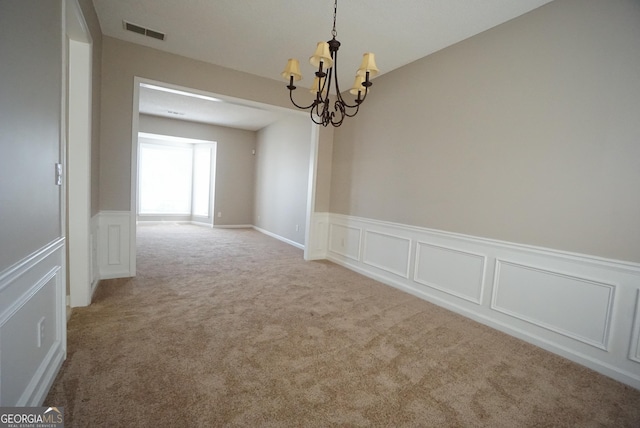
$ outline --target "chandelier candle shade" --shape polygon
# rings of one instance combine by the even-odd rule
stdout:
[[[317,69],[314,81],[310,91],[315,94],[315,99],[309,106],[302,106],[296,103],[293,98],[293,92],[296,88],[294,82],[302,79],[298,59],[289,59],[285,68],[281,74],[284,79],[289,81],[288,87],[291,101],[297,108],[309,110],[312,121],[317,124],[325,126],[331,125],[338,128],[346,117],[352,117],[356,115],[360,106],[365,99],[372,84],[370,79],[377,75],[379,71],[375,62],[375,57],[373,53],[365,53],[355,77],[355,81],[349,92],[356,97],[351,104],[344,100],[340,91],[337,72],[338,52],[341,43],[336,38],[337,34],[336,29],[337,0],[334,0],[334,16],[332,34],[332,39],[327,42],[318,42],[315,53],[309,59],[310,64]],[[331,109],[330,92],[335,81],[335,87],[336,99]]]

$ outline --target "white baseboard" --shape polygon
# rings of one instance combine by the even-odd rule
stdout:
[[[636,388],[640,390],[640,265],[595,257],[486,239],[393,223],[321,212],[317,223],[327,222],[326,246],[315,251],[334,262],[553,352]]]
[[[304,250],[304,245],[283,237],[274,233],[268,231],[264,229],[260,228],[256,226],[250,226],[254,229],[264,234],[279,240],[295,247]]]

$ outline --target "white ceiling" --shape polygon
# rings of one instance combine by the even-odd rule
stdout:
[[[184,88],[177,89],[172,85],[158,86],[154,81],[153,85],[141,84],[139,91],[139,112],[146,114],[180,120],[184,120],[255,131],[277,121],[285,114],[267,106],[263,107],[248,104],[213,98],[201,92]]]
[[[330,40],[333,21],[333,0],[93,0],[103,33],[108,36],[261,76],[278,80],[288,58],[299,58],[304,78],[300,86],[311,86],[314,70],[306,59],[313,54],[317,42]],[[339,79],[344,89],[349,88],[364,52],[374,52],[381,75],[516,17],[552,1],[550,0],[341,0],[338,4],[337,24],[337,38],[342,44],[339,51],[340,66]],[[165,40],[161,41],[124,30],[123,20],[166,34]],[[157,97],[148,104],[157,103],[159,109],[171,110]],[[189,103],[183,103],[183,110],[189,110]],[[282,79],[284,92],[287,85]]]

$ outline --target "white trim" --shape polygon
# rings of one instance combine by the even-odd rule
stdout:
[[[78,40],[68,39],[69,56],[68,117],[67,181],[68,251],[68,278],[72,306],[88,306],[91,300],[91,242],[90,238],[91,204],[91,68],[92,56],[91,45]]]
[[[640,272],[640,263],[610,259],[597,256],[529,245],[527,244],[515,243],[488,238],[416,226],[392,222],[340,214],[330,213],[331,216],[336,222],[342,219],[346,221],[359,221],[384,227],[399,228],[408,231],[412,231],[426,233],[447,238],[456,238],[470,242],[474,242],[512,249],[521,249],[533,253],[538,253],[544,255],[557,255],[567,259],[571,259],[577,262],[592,263],[596,263],[614,269],[632,273],[636,273]]]
[[[6,269],[0,273],[0,292],[11,283],[16,280],[34,266],[64,246],[65,241],[65,237],[60,237],[47,245]]]
[[[318,162],[318,158],[320,131],[319,125],[313,123],[311,127],[310,150],[307,197],[305,225],[305,245],[303,246],[304,252],[304,260],[311,260],[313,257],[313,252],[311,248],[311,244],[314,240],[315,229],[311,227],[313,220],[313,215],[315,208]]]
[[[631,343],[629,351],[629,359],[636,362],[640,363],[640,288],[636,292],[636,299],[634,319],[634,324]]]

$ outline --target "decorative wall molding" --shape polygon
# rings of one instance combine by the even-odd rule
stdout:
[[[636,290],[636,301],[635,305],[634,326],[633,330],[631,343],[629,351],[629,359],[636,362],[640,363],[640,288]]]
[[[0,274],[0,365],[0,402],[8,406],[40,406],[44,399],[66,355],[66,299],[65,274],[62,261],[64,256],[65,240],[61,237],[32,254]],[[14,366],[16,361],[20,362],[19,367]]]
[[[133,268],[131,264],[132,251],[135,252],[135,248],[131,248],[132,239],[131,234],[132,214],[128,211],[102,211],[98,214],[97,247],[97,254],[99,274],[99,279],[110,279],[115,278],[130,277],[134,275]]]
[[[92,296],[95,291],[100,279],[99,256],[99,214],[92,216],[90,223],[90,246],[91,250],[90,265],[91,291]]]
[[[328,248],[331,253],[339,255],[355,261],[360,261],[361,257],[361,242],[362,230],[361,228],[330,222],[329,225],[329,234],[328,238],[329,242]]]
[[[640,390],[640,264],[614,260],[400,224],[330,213],[315,213],[313,224],[317,233],[326,232],[326,239],[319,236],[313,241],[315,256],[325,255],[331,261],[553,352],[634,387]]]
[[[364,234],[364,245],[363,262],[368,265],[388,272],[404,278],[409,278],[410,260],[410,253],[412,244],[412,240],[401,236],[374,231],[366,230]]]

